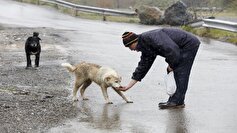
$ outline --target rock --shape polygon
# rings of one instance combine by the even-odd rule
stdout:
[[[192,16],[191,14],[187,12],[187,7],[183,2],[179,1],[177,2],[165,10],[164,17],[164,19],[165,23],[170,25],[175,26],[183,25],[189,22],[190,21],[192,21]]]
[[[45,95],[44,94],[43,99],[47,99],[55,97],[52,95]]]
[[[4,108],[10,108],[10,106],[5,104],[1,105],[0,106],[2,106]]]
[[[141,25],[142,24],[153,25],[162,24],[163,22],[163,13],[160,9],[156,7],[142,6],[143,7],[139,7],[141,8],[136,10],[136,11],[139,17]]]
[[[30,92],[22,90],[16,90],[12,92],[14,95],[29,95],[30,93]]]

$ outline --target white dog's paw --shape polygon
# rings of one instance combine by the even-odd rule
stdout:
[[[128,103],[133,103],[133,101],[125,101]]]
[[[108,104],[112,104],[114,103],[110,101],[108,102],[106,103]]]
[[[90,100],[88,98],[84,97],[83,100]]]
[[[79,101],[78,100],[78,98],[74,97],[73,100],[75,102]]]

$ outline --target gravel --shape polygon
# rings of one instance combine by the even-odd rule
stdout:
[[[69,57],[64,53],[56,48],[61,47],[69,40],[63,36],[63,30],[59,30],[41,27],[35,28],[19,27],[4,25],[0,25],[0,101],[0,129],[1,133],[10,133],[41,132],[46,132],[49,128],[60,125],[67,119],[73,118],[78,114],[79,110],[73,106],[72,101],[70,96],[71,92],[70,86],[72,86],[70,81],[72,77],[65,69],[60,66],[61,63],[66,61]],[[28,36],[31,36],[34,31],[40,32],[39,36],[42,40],[41,45],[42,49],[39,68],[25,69],[26,64],[26,60],[24,48],[24,43]],[[32,57],[33,61],[32,62],[34,66],[34,58]]]

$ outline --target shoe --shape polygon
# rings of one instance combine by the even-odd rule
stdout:
[[[167,104],[167,102],[161,102],[158,104],[159,106],[163,104]]]
[[[171,102],[165,102],[167,103],[159,104],[159,108],[162,109],[173,109],[184,108],[185,106],[185,104],[178,104]]]

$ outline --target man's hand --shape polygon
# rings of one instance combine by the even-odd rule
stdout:
[[[138,81],[132,79],[129,83],[128,85],[123,87],[123,86],[116,88],[117,90],[122,91],[126,91],[134,86]]]
[[[122,91],[126,91],[130,88],[123,86],[125,87],[122,86],[115,89],[117,89],[117,90]]]

